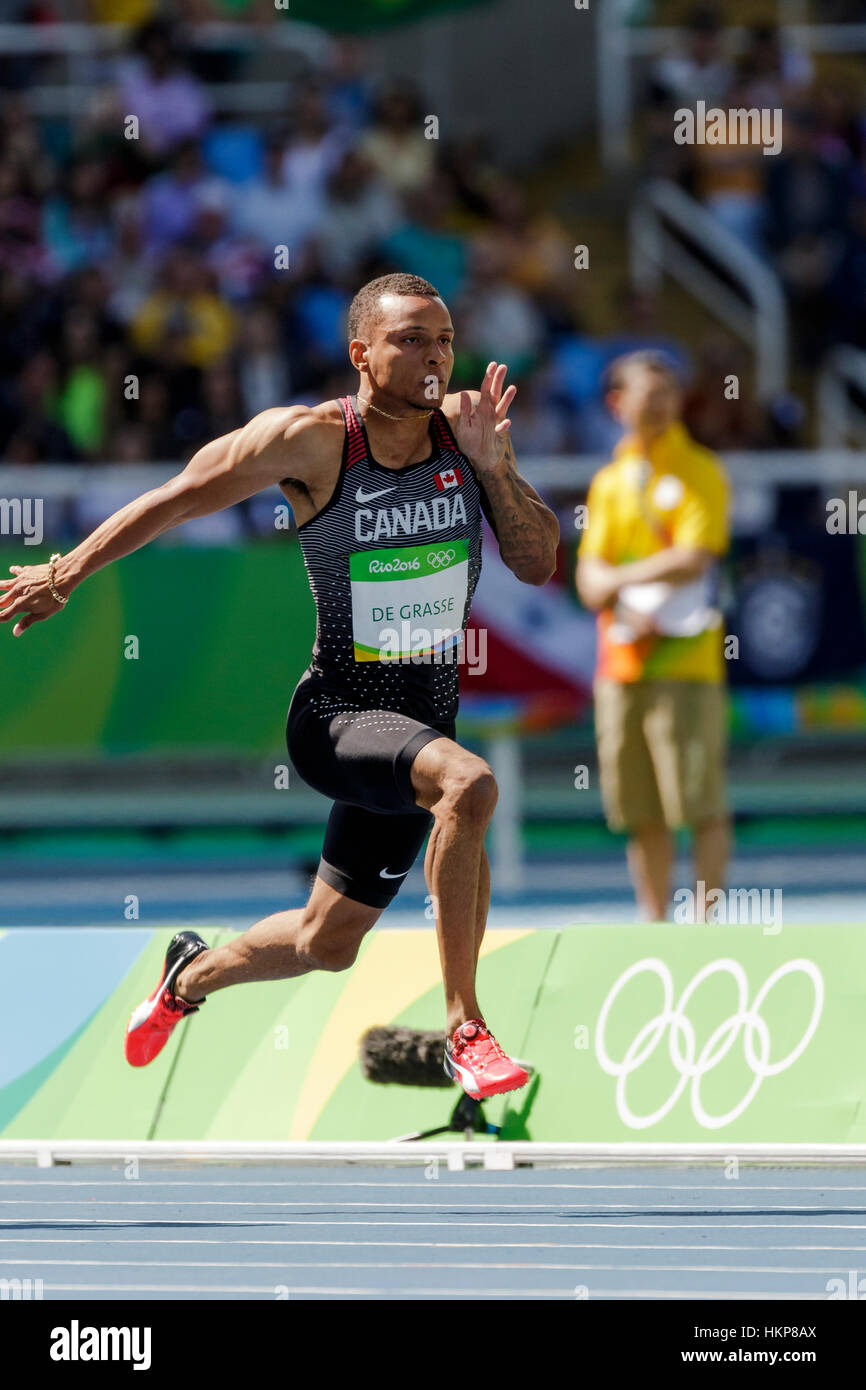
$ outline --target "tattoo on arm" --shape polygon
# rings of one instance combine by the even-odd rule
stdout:
[[[531,571],[546,563],[552,563],[559,537],[559,526],[555,517],[544,504],[524,491],[517,469],[513,446],[509,438],[506,443],[504,456],[506,467],[503,472],[481,474],[480,480],[485,489],[496,523],[499,545],[503,560],[520,577],[522,571]]]

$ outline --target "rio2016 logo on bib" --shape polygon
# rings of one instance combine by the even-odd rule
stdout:
[[[434,654],[460,643],[468,589],[468,541],[462,539],[417,546],[352,553],[349,564],[352,597],[354,660],[396,660]]]

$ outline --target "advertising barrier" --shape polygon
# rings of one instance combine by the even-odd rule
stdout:
[[[767,935],[757,926],[575,926],[557,930],[489,931],[479,971],[481,996],[489,1021],[506,1047],[535,1068],[525,1090],[486,1103],[486,1118],[505,1139],[582,1142],[863,1143],[866,1139],[866,927],[795,925]],[[62,1138],[384,1140],[446,1122],[457,1092],[368,1083],[358,1068],[358,1038],[370,1025],[396,1023],[423,1029],[441,1027],[442,992],[433,930],[372,932],[353,970],[233,990],[213,997],[149,1068],[133,1072],[123,1060],[122,1039],[129,1012],[152,988],[169,933],[129,931],[9,931],[0,938],[0,1133],[4,1139]],[[21,1003],[20,980],[39,977],[39,1017]],[[78,986],[67,991],[73,960]],[[230,934],[211,933],[211,945]]]

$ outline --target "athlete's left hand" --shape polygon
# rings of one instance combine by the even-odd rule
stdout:
[[[457,443],[479,472],[495,471],[506,458],[511,422],[506,415],[516,394],[517,386],[511,385],[502,393],[508,365],[490,362],[481,386],[478,400],[473,403],[472,395],[466,391],[460,392],[460,414],[455,429]]]

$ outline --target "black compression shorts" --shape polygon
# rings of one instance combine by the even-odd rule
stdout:
[[[286,734],[288,751],[294,767],[306,783],[333,801],[317,875],[341,894],[372,907],[383,908],[394,898],[422,847],[433,817],[415,802],[411,776],[412,763],[423,745],[441,736],[455,738],[455,722],[430,723],[388,710],[357,709],[350,696],[307,672],[296,689],[289,709]]]

